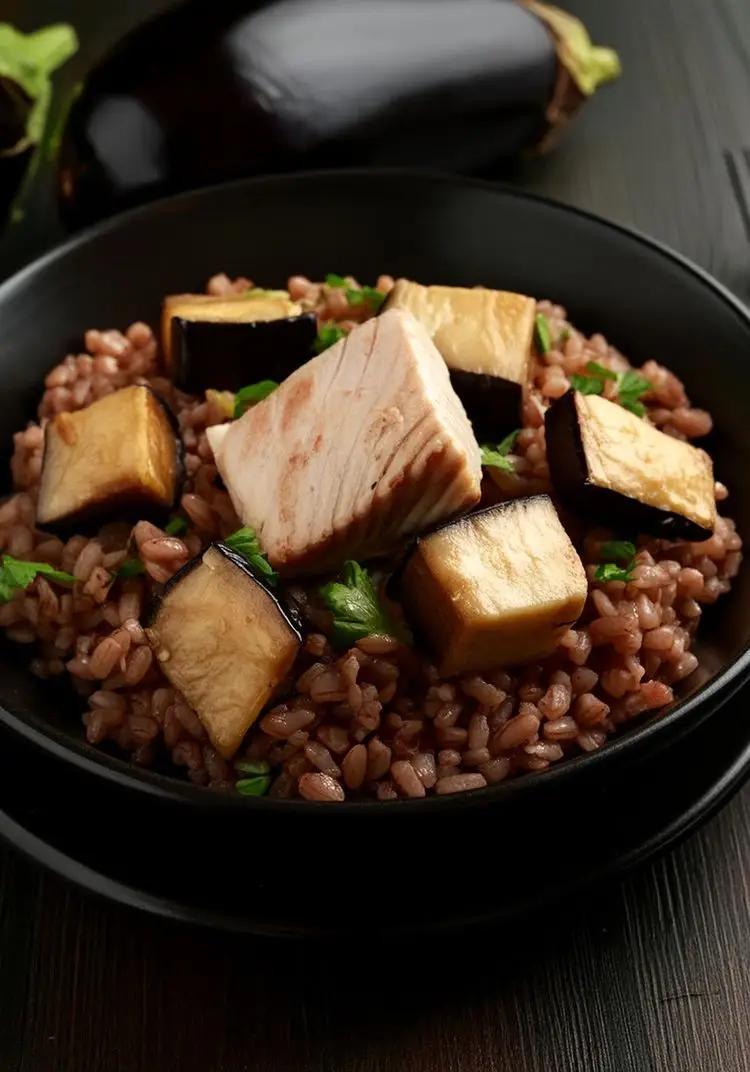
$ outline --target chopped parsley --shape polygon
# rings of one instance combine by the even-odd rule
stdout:
[[[403,635],[380,602],[368,571],[355,561],[347,561],[342,568],[341,581],[331,582],[321,587],[319,591],[326,605],[333,615],[333,639],[336,646],[347,647],[364,637],[374,634],[384,634],[398,637]]]
[[[497,445],[486,444],[481,446],[481,462],[483,466],[494,467],[510,473],[514,472],[514,467],[512,462],[507,456],[511,451],[520,432],[520,428],[510,433]]]
[[[629,582],[632,578],[632,572],[635,566],[636,547],[632,542],[615,540],[606,542],[601,546],[599,553],[601,562],[595,573],[595,579],[601,581],[618,581]]]
[[[248,527],[242,527],[224,540],[224,545],[245,559],[253,572],[269,585],[274,586],[278,583],[278,574],[271,566],[262,550],[257,536],[254,530]]]
[[[235,393],[233,416],[236,419],[240,417],[250,408],[263,400],[279,387],[277,382],[270,380],[263,380],[244,387]]]
[[[619,404],[641,418],[647,410],[639,398],[652,388],[649,381],[632,369],[618,373],[591,360],[586,366],[586,374],[570,376],[571,387],[585,395],[602,395],[606,380],[615,381]]]
[[[235,763],[235,771],[247,776],[236,781],[235,789],[242,795],[255,796],[262,796],[268,791],[271,781],[269,764],[263,760],[245,760]]]
[[[551,348],[551,333],[548,318],[543,314],[540,313],[535,316],[535,331],[534,329],[536,347],[540,354],[545,355]]]
[[[333,322],[328,322],[321,325],[314,343],[315,354],[319,354],[332,346],[348,333]]]
[[[330,287],[344,290],[348,302],[352,305],[360,305],[367,301],[374,312],[378,312],[386,296],[384,292],[370,286],[352,287],[345,278],[334,273],[328,273],[325,278],[326,284]]]
[[[43,575],[51,581],[68,586],[75,584],[75,578],[69,573],[61,571],[46,563],[25,561],[17,559],[7,554],[3,554],[0,560],[0,602],[6,603],[10,600],[16,591],[25,590],[33,581],[37,575]]]
[[[145,567],[142,561],[138,558],[128,558],[123,561],[117,571],[117,577],[121,579],[126,579],[139,576],[145,573]]]
[[[171,536],[181,536],[187,532],[188,526],[187,520],[179,516],[173,516],[165,527],[165,532]]]

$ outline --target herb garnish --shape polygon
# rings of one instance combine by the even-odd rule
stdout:
[[[547,353],[551,348],[551,333],[548,318],[543,314],[540,313],[535,316],[535,340],[538,351],[543,355]]]
[[[380,602],[368,571],[355,561],[346,561],[341,572],[341,580],[328,583],[319,590],[328,608],[333,614],[333,640],[337,646],[346,647],[369,635],[380,634],[402,637],[403,633],[392,620]]]
[[[633,369],[618,373],[591,360],[586,366],[586,375],[574,375],[570,377],[571,386],[584,395],[599,395],[603,393],[605,381],[610,380],[615,382],[619,403],[628,410],[641,417],[645,414],[646,410],[639,398],[651,389],[651,383]]]
[[[267,792],[271,781],[269,764],[263,760],[243,760],[235,763],[235,770],[248,776],[237,781],[235,787],[241,795],[262,796]]]
[[[123,561],[117,571],[117,577],[121,579],[126,579],[138,576],[145,573],[145,567],[142,561],[138,558],[128,558]]]
[[[321,325],[314,343],[315,354],[319,354],[332,346],[348,333],[333,322],[328,322]]]
[[[597,568],[595,574],[595,579],[601,581],[620,581],[629,582],[632,578],[632,572],[635,566],[636,547],[631,541],[614,541],[603,542],[599,552],[601,563]]]
[[[38,575],[42,575],[59,584],[70,585],[74,584],[75,578],[69,573],[61,571],[46,563],[25,561],[17,559],[5,553],[0,561],[0,602],[9,602],[15,591],[26,589]]]
[[[242,388],[235,393],[233,418],[238,419],[250,408],[263,400],[279,387],[278,383],[271,380],[263,380]]]
[[[487,444],[481,446],[481,462],[483,466],[494,467],[510,473],[514,472],[514,467],[512,462],[507,456],[511,451],[521,430],[517,429],[505,437],[500,443],[495,446]]]
[[[347,300],[351,305],[360,305],[366,301],[371,305],[373,312],[378,312],[386,296],[384,292],[370,286],[352,287],[345,278],[334,273],[330,273],[325,276],[325,281],[328,286],[339,289],[344,289]]]
[[[258,574],[268,585],[275,586],[278,581],[278,574],[271,566],[262,550],[257,535],[251,527],[242,527],[224,540],[224,545],[245,559],[253,571]]]
[[[165,527],[164,531],[171,536],[180,536],[187,532],[188,524],[186,520],[179,516],[174,516],[169,521]]]

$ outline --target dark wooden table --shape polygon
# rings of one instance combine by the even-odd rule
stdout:
[[[358,942],[312,949],[252,944],[177,928],[93,900],[0,848],[0,1069],[4,1072],[230,1072],[280,1070],[388,1072],[739,1072],[750,1067],[750,793],[744,791],[689,841],[591,905],[549,912],[520,935],[465,936],[387,945],[364,932]],[[688,254],[750,300],[750,4],[744,0],[566,0],[566,6],[585,18],[597,38],[620,49],[625,73],[587,112],[557,156],[514,168],[513,181],[646,230]]]

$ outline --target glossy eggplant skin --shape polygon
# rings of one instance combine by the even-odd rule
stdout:
[[[479,442],[491,442],[499,439],[508,431],[519,425],[522,399],[522,386],[491,375],[451,369],[450,376],[452,386],[461,400],[470,419],[476,436]]]
[[[245,174],[322,166],[416,164],[476,171],[533,143],[545,126],[544,114],[553,92],[558,67],[553,39],[539,20],[514,0],[340,0],[226,0],[221,4],[192,0],[141,26],[125,38],[90,74],[72,111],[62,146],[59,180],[62,212],[69,224],[80,224],[151,197]]]
[[[551,479],[555,491],[565,506],[591,523],[597,522],[614,527],[624,533],[643,533],[666,539],[705,540],[712,534],[711,530],[703,527],[684,515],[666,509],[662,509],[590,482],[588,465],[582,439],[576,403],[576,392],[571,390],[553,403],[545,413],[545,430]]]
[[[171,368],[175,383],[187,392],[200,393],[207,388],[236,391],[248,384],[264,379],[272,379],[279,383],[314,356],[314,344],[317,334],[317,321],[313,313],[283,319],[239,323],[189,320],[174,316],[171,323]]]

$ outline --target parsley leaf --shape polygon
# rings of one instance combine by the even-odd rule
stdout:
[[[586,395],[602,395],[604,385],[602,381],[589,376],[573,374],[569,378],[572,387],[580,393]]]
[[[278,574],[272,567],[262,551],[257,535],[253,529],[248,527],[242,527],[223,541],[224,545],[245,559],[252,570],[256,574],[269,585],[274,586],[278,583]]]
[[[595,573],[595,579],[601,581],[623,581],[627,583],[632,579],[632,574],[635,564],[636,547],[632,542],[615,540],[602,543],[599,554],[602,561]]]
[[[618,378],[618,374],[595,361],[589,361],[585,367],[587,373],[603,381],[608,380],[616,381]]]
[[[347,647],[363,637],[374,634],[399,635],[399,631],[381,604],[368,571],[354,561],[347,561],[342,568],[342,580],[328,583],[320,588],[320,593],[328,608],[333,614],[333,640],[338,646]]]
[[[641,396],[651,389],[651,383],[634,370],[628,370],[619,374],[617,381],[617,386],[620,404],[625,408],[641,417],[646,413],[645,405],[640,401]]]
[[[235,771],[248,775],[246,777],[237,781],[235,787],[239,794],[251,796],[262,796],[269,790],[271,780],[269,764],[263,760],[243,760],[235,764]]]
[[[138,576],[145,573],[145,567],[142,561],[138,558],[128,558],[123,561],[117,571],[117,577],[121,579],[126,579]]]
[[[551,348],[551,334],[548,318],[543,314],[540,313],[535,316],[535,340],[538,351],[543,355],[547,353]]]
[[[517,429],[507,435],[500,443],[495,446],[487,444],[481,446],[481,462],[483,466],[494,467],[510,473],[514,472],[513,462],[507,456],[512,449],[521,430]]]
[[[647,410],[639,398],[651,388],[651,383],[633,369],[618,373],[591,360],[586,366],[587,375],[570,375],[571,386],[580,393],[588,395],[595,394],[600,396],[603,392],[605,380],[615,381],[619,404],[641,418]]]
[[[328,322],[321,325],[314,343],[315,354],[319,354],[332,346],[347,334],[345,330],[341,328],[333,322]]]
[[[165,527],[164,531],[171,536],[180,536],[187,532],[188,524],[186,520],[179,516],[173,516]]]
[[[43,562],[30,562],[17,559],[5,553],[0,561],[0,602],[8,602],[16,590],[24,590],[31,584],[37,575],[42,575],[59,584],[70,585],[74,584],[75,578],[70,574]]]
[[[279,387],[277,382],[270,380],[264,380],[241,388],[235,395],[233,417],[236,419],[240,417],[250,408],[263,400]]]
[[[614,563],[603,563],[598,566],[595,575],[595,579],[601,581],[622,581],[626,582],[630,581],[632,574],[630,569],[621,567]]]
[[[604,561],[620,561],[629,562],[635,557],[636,551],[635,545],[629,541],[621,541],[615,540],[606,542],[600,547],[600,559]]]
[[[366,301],[371,305],[373,312],[377,312],[385,299],[385,293],[369,286],[351,287],[345,278],[334,273],[330,273],[325,276],[325,281],[328,286],[339,289],[344,289],[347,300],[351,305],[361,305]]]

